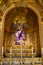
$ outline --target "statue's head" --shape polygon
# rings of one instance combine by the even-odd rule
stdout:
[[[18,30],[22,30],[22,25],[19,23],[17,27]]]

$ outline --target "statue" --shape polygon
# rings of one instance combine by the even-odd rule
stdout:
[[[27,43],[25,41],[26,37],[25,39],[25,34],[22,28],[22,25],[20,23],[17,27],[17,31],[15,32],[15,36],[16,40],[15,41],[15,45],[20,45],[20,41],[19,43],[20,40],[24,42],[21,44],[25,45]]]

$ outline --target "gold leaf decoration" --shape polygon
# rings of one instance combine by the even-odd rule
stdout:
[[[43,0],[39,0],[40,4],[43,5]]]

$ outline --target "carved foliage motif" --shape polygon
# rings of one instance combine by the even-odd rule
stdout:
[[[43,0],[35,0],[38,6],[39,5],[42,9],[43,7]]]

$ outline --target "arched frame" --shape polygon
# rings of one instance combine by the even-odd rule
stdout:
[[[21,5],[18,6],[12,5],[8,8],[7,8],[2,18],[2,36],[1,40],[2,38],[2,42],[1,46],[3,46],[4,34],[4,30],[5,22],[5,18],[8,13],[8,12],[14,8],[19,7]],[[31,9],[35,12],[38,17],[38,21],[39,27],[39,36],[40,34],[40,25],[41,19],[39,11],[34,7],[30,5],[24,5],[26,6],[23,5],[22,7],[26,7]],[[40,43],[41,43],[41,37],[40,39]],[[3,24],[3,22],[4,22],[4,23]],[[41,45],[42,44],[40,44],[40,45]]]

